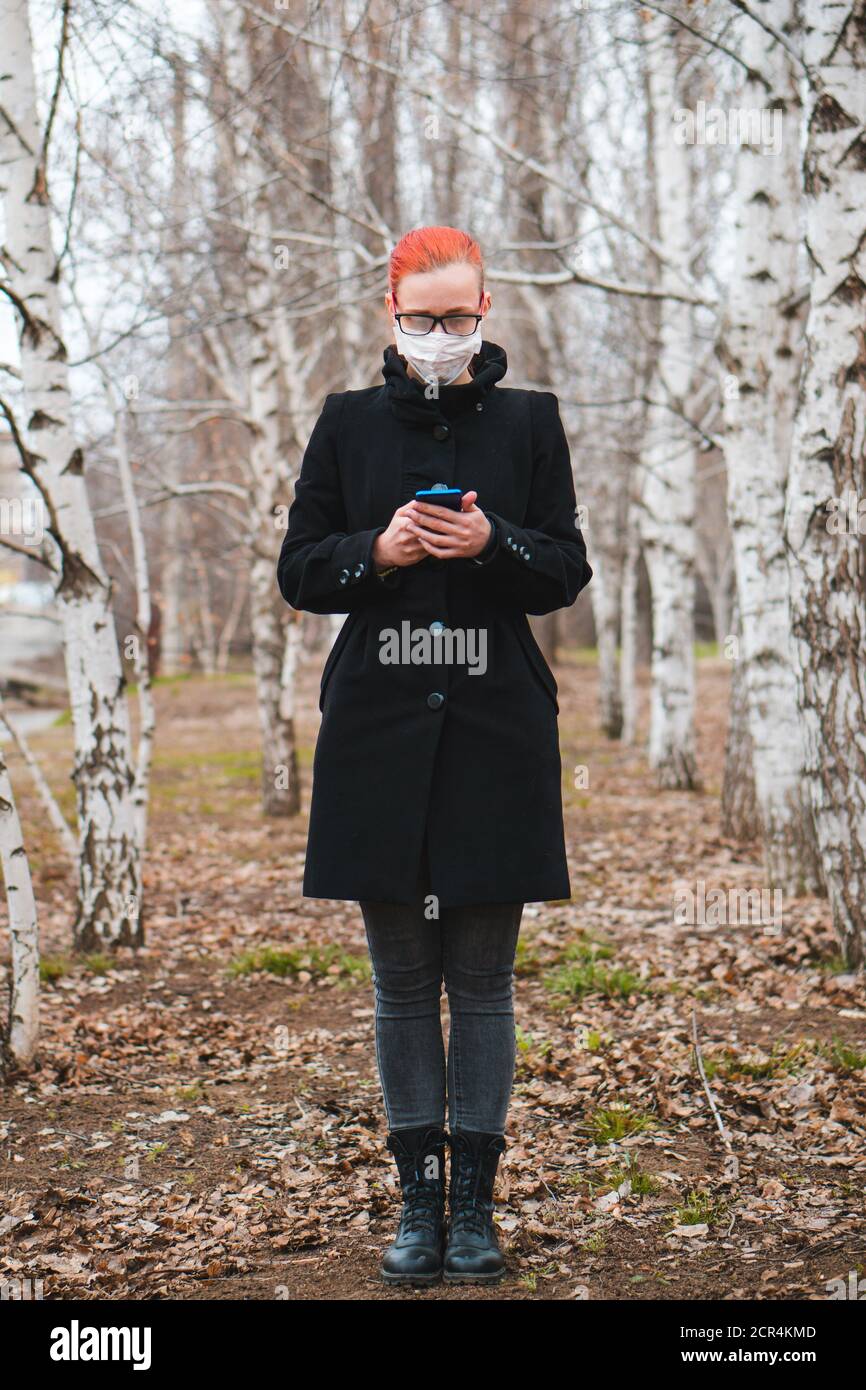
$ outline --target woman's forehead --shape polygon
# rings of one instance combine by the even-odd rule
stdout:
[[[474,308],[480,296],[477,271],[472,266],[457,263],[425,272],[413,272],[401,278],[395,296],[401,303],[417,309],[429,309],[442,312],[464,308]]]
[[[436,281],[429,274],[419,275],[406,275],[396,289],[394,298],[401,306],[419,310],[429,309],[439,314],[447,314],[460,309],[474,310],[481,298],[481,293],[477,285],[467,285],[460,282]]]

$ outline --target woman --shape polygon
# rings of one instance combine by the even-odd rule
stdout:
[[[450,226],[408,232],[391,254],[386,302],[396,342],[384,350],[384,385],[328,395],[304,457],[277,570],[282,595],[297,610],[348,614],[323,670],[304,895],[359,901],[373,963],[376,1055],[404,1203],[398,1233],[381,1266],[388,1282],[493,1282],[505,1270],[493,1223],[493,1191],[513,1079],[515,1048],[511,974],[524,902],[570,898],[563,832],[556,685],[525,617],[570,606],[592,575],[579,529],[568,447],[553,393],[497,387],[508,366],[504,349],[482,338],[481,323],[491,308],[478,244]],[[443,980],[451,1011],[447,1064],[439,1018]],[[415,495],[457,488],[457,511]],[[446,1142],[452,1151],[446,1234],[444,1156]]]

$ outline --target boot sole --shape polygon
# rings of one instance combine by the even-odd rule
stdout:
[[[380,1276],[386,1284],[395,1286],[404,1285],[430,1286],[440,1281],[442,1275],[440,1270],[435,1273],[424,1275],[397,1275],[380,1272]]]
[[[505,1276],[506,1271],[502,1270],[491,1274],[455,1274],[446,1272],[442,1275],[444,1282],[450,1284],[495,1284],[501,1282]]]

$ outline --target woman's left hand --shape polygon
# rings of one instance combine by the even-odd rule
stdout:
[[[491,535],[491,524],[483,512],[476,506],[477,492],[470,491],[462,496],[462,508],[460,512],[414,500],[407,509],[407,528],[415,535],[428,554],[440,559],[469,558],[476,556],[485,548]]]

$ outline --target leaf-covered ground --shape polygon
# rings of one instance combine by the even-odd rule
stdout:
[[[44,1298],[237,1299],[827,1298],[830,1282],[865,1272],[866,1005],[862,979],[843,973],[823,900],[785,900],[781,924],[677,925],[674,886],[760,890],[763,880],[756,850],[720,837],[718,807],[727,694],[726,663],[702,660],[698,674],[703,793],[658,792],[640,754],[609,743],[595,730],[595,669],[579,659],[560,668],[561,734],[572,902],[527,906],[517,964],[519,1060],[497,1205],[510,1276],[497,1289],[392,1290],[377,1280],[378,1259],[395,1226],[396,1191],[375,1073],[372,1000],[363,930],[356,904],[304,900],[300,895],[305,823],[266,822],[257,811],[257,731],[251,682],[242,677],[161,685],[144,951],[76,961],[69,953],[71,881],[18,763],[12,760],[41,900],[46,980],[40,1070],[11,1080],[0,1096],[0,1278],[42,1280]],[[67,728],[33,739],[69,809]],[[300,734],[306,784],[317,722],[315,670],[305,671]],[[694,1060],[693,1028],[718,1120]]]

